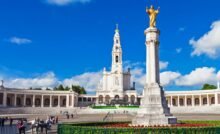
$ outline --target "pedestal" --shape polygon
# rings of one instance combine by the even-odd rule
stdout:
[[[152,84],[150,85],[146,85],[144,91],[145,89],[145,92],[141,107],[140,108],[137,113],[137,115],[132,121],[132,125],[140,125],[149,126],[160,125],[162,126],[172,124],[176,124],[177,122],[177,118],[172,116],[172,114],[170,114],[170,110],[167,104],[166,99],[164,95],[164,92],[162,88],[159,84]]]

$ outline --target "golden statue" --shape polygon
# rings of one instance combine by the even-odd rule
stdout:
[[[156,20],[157,16],[159,13],[159,7],[158,10],[155,10],[153,6],[151,5],[150,9],[147,8],[146,11],[149,15],[150,23],[150,27],[156,27]]]

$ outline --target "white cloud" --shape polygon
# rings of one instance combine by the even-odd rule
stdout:
[[[220,56],[220,25],[220,21],[215,21],[211,26],[211,30],[205,34],[196,41],[195,39],[191,39],[189,42],[192,46],[194,50],[193,51],[191,54],[193,56],[199,56],[203,54],[206,55],[211,58],[215,58],[219,56]]]
[[[160,79],[161,85],[166,86],[173,84],[174,84],[174,81],[178,79],[176,78],[178,78],[182,75],[181,74],[177,72],[168,71],[160,73]]]
[[[217,74],[217,78],[220,82],[220,71],[219,70]]]
[[[176,51],[177,53],[181,53],[182,52],[182,48],[177,48]]]
[[[203,68],[197,68],[190,73],[182,76],[178,79],[175,81],[176,85],[183,86],[200,86],[206,83],[215,84],[216,82],[216,75],[217,77],[216,69],[211,67],[212,68],[205,67],[201,67]]]
[[[19,45],[32,43],[32,41],[31,40],[26,38],[13,37],[9,39],[9,43],[10,41],[11,43]]]
[[[97,88],[97,86],[100,80],[101,80],[102,74],[101,72],[87,72],[85,73],[84,73],[80,75],[74,76],[71,78],[63,80],[63,82],[62,82],[64,86],[78,85],[82,86],[88,91],[95,91]]]
[[[179,30],[181,32],[185,31],[186,28],[184,27],[180,27]]]
[[[167,69],[167,68],[169,64],[169,62],[161,61],[160,60],[159,65],[160,70]]]
[[[47,3],[50,4],[54,5],[63,6],[75,3],[87,3],[91,1],[92,0],[46,0]]]
[[[6,77],[5,83],[6,87],[17,88],[24,88],[26,89],[31,87],[34,88],[45,88],[47,87],[51,88],[55,86],[59,83],[54,73],[53,72],[50,72],[46,73],[34,78],[11,78],[7,79]]]

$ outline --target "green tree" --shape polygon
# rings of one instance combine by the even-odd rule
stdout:
[[[76,86],[77,85],[72,85],[72,90],[77,93],[80,94],[87,94],[87,93],[84,87]]]
[[[202,90],[209,90],[216,89],[218,88],[214,85],[208,84],[204,84],[202,88]]]
[[[59,86],[54,88],[55,91],[64,91],[65,90],[62,84],[60,85]]]

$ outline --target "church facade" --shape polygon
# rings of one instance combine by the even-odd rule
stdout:
[[[123,62],[121,42],[120,37],[119,30],[120,29],[116,28],[113,40],[112,57],[112,62],[111,69],[109,72],[104,68],[103,72],[103,76],[99,84],[97,89],[96,94],[97,99],[96,104],[109,104],[113,103],[113,104],[117,103],[132,104],[136,104],[137,102],[137,93],[135,90],[135,84],[134,82],[132,87],[131,84],[131,75],[129,67],[126,72],[123,69]]]

